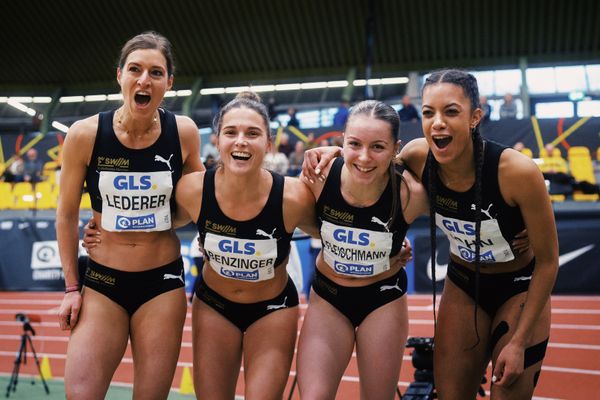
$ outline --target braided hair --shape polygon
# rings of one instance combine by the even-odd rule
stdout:
[[[475,210],[475,290],[474,321],[477,340],[472,349],[480,343],[480,338],[477,326],[477,309],[479,298],[481,242],[481,214],[482,192],[482,178],[484,143],[480,130],[479,123],[470,130],[473,144],[475,171],[475,196],[474,200]],[[473,75],[461,70],[449,69],[433,72],[425,81],[422,91],[428,86],[440,83],[451,83],[462,88],[465,95],[470,101],[472,112],[480,107],[477,81]],[[435,220],[436,210],[437,183],[438,163],[430,149],[428,153],[429,173],[428,193],[430,208],[430,234],[432,263],[431,264],[433,287],[434,319],[434,324],[436,320],[435,308],[436,294],[435,262],[436,258],[436,224]]]

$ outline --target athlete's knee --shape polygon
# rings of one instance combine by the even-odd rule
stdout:
[[[92,400],[105,397],[100,390],[89,383],[81,380],[77,380],[73,382],[69,382],[65,381],[65,396],[67,400]]]

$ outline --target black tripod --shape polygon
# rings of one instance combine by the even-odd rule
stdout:
[[[27,333],[30,332],[35,337],[35,332],[29,322],[28,318],[23,314],[17,314],[16,318],[23,322],[23,327],[24,331],[21,337],[20,347],[14,363],[14,367],[12,373],[10,381],[7,387],[6,395],[7,399],[10,395],[10,392],[16,392],[16,388],[18,381],[18,377],[21,364],[26,364],[27,354],[27,342],[30,348],[44,387],[46,394],[49,394],[49,389],[40,369],[40,364],[32,342],[31,336]],[[34,384],[33,379],[31,384]]]

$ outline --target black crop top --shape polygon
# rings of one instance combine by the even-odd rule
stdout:
[[[236,221],[226,216],[220,208],[215,195],[215,176],[216,170],[207,170],[204,177],[201,211],[197,221],[197,227],[201,243],[212,268],[221,276],[228,278],[246,281],[260,281],[270,279],[274,276],[274,269],[281,264],[289,255],[292,234],[287,232],[284,225],[283,208],[284,177],[271,172],[273,180],[272,187],[266,204],[257,216],[247,221]]]
[[[389,258],[397,254],[401,249],[402,243],[409,226],[403,218],[401,201],[398,197],[398,207],[395,218],[391,225],[392,191],[391,178],[380,197],[375,204],[367,207],[355,207],[346,202],[341,192],[341,173],[344,162],[343,158],[336,158],[333,163],[322,191],[316,204],[324,258],[327,264],[337,273],[341,275],[356,277],[368,277],[376,275],[389,269]],[[397,192],[400,193],[401,176],[395,175]]]
[[[125,147],[118,139],[112,127],[114,111],[99,113],[98,128],[90,162],[86,175],[86,185],[89,192],[93,210],[102,213],[102,228],[111,231],[158,231],[171,229],[171,212],[174,205],[174,187],[182,175],[183,165],[179,136],[175,116],[171,112],[159,109],[162,130],[156,141],[145,149],[133,149]]]
[[[510,245],[516,234],[522,231],[526,227],[519,207],[509,206],[504,200],[500,191],[498,179],[498,167],[501,154],[507,147],[497,143],[485,140],[482,180],[481,226],[480,237],[480,262],[485,263],[507,262],[514,259],[515,255]],[[436,212],[436,224],[445,234],[450,242],[450,252],[466,262],[475,262],[475,185],[465,192],[456,192],[446,187],[436,174],[435,178],[436,190],[435,208]],[[427,191],[431,165],[427,162],[423,172],[422,181]]]

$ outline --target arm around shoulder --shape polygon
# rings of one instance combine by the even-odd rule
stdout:
[[[423,171],[429,150],[428,142],[423,138],[418,138],[410,141],[403,146],[400,152],[399,156],[403,164],[410,170],[416,174],[416,178],[420,180],[422,172]]]
[[[283,209],[285,225],[289,233],[297,227],[306,233],[314,237],[319,235],[316,221],[315,208],[315,198],[308,186],[296,178],[286,177],[285,179],[284,192]]]
[[[173,218],[176,227],[185,225],[190,221],[196,223],[199,216],[202,200],[204,173],[206,172],[202,171],[203,172],[193,172],[182,177],[177,184],[175,197],[177,206],[177,211]]]
[[[402,205],[402,211],[405,221],[410,224],[417,218],[422,215],[427,215],[429,211],[429,205],[427,193],[424,187],[414,174],[410,170],[405,170],[402,175],[403,177],[400,193]]]

